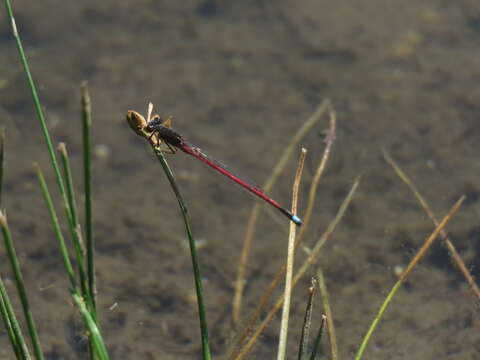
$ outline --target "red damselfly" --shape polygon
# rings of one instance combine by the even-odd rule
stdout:
[[[150,104],[146,121],[138,112],[131,110],[127,111],[127,121],[136,133],[147,138],[154,146],[159,147],[162,142],[167,146],[171,153],[175,153],[178,149],[196,158],[227,177],[273,206],[297,225],[301,225],[302,221],[297,215],[293,214],[267,195],[263,190],[249,182],[237,176],[222,163],[208,156],[198,147],[185,140],[178,132],[171,128],[171,118],[164,119],[157,115],[151,117],[152,105]]]

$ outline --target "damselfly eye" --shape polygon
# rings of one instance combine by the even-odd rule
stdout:
[[[164,120],[162,119],[160,115],[156,114],[158,115],[156,115],[150,120],[150,124],[153,125],[159,125],[163,124]]]

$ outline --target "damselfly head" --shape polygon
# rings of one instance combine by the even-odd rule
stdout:
[[[145,118],[139,113],[133,110],[128,110],[127,112],[126,119],[129,125],[134,132],[141,136],[145,137],[145,127],[147,126],[147,122]]]

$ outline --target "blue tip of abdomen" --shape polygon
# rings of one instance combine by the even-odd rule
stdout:
[[[298,225],[302,225],[303,223],[301,219],[297,216],[296,215],[292,215],[291,219],[294,223]]]

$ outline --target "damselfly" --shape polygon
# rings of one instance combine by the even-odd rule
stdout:
[[[201,161],[262,199],[277,209],[297,225],[301,225],[302,221],[297,215],[293,214],[267,195],[263,190],[249,182],[237,176],[223,164],[207,155],[198,147],[185,140],[178,132],[171,128],[171,118],[164,119],[157,115],[151,116],[153,106],[149,103],[147,121],[142,115],[135,111],[131,110],[127,111],[127,120],[129,124],[136,133],[148,139],[155,147],[159,148],[162,142],[166,145],[171,153],[175,153],[179,149]]]

